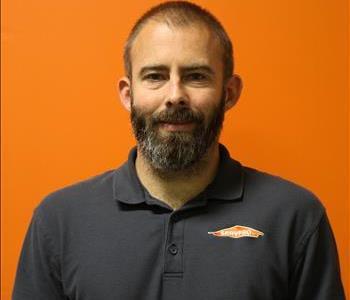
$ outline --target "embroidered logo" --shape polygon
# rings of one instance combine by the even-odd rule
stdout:
[[[214,232],[208,232],[208,234],[220,237],[240,238],[245,237],[250,237],[257,238],[264,235],[264,233],[253,228],[239,225],[235,225],[235,226],[227,228],[222,229]]]

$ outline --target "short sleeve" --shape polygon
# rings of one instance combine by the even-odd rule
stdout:
[[[57,250],[55,250],[55,246],[52,237],[50,237],[48,229],[43,220],[38,208],[37,208],[34,213],[24,240],[18,264],[14,287],[12,296],[12,300],[26,300],[30,299],[43,300],[59,300],[68,299],[63,296],[62,285],[60,279],[60,275]]]
[[[340,270],[335,239],[325,211],[317,226],[305,239],[300,246],[300,250],[291,276],[289,298],[291,300],[302,300],[306,299],[311,300],[341,300],[345,299],[344,291],[340,276]]]

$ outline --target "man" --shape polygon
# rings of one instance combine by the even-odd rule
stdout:
[[[230,157],[225,147],[218,142],[225,112],[234,106],[239,97],[242,86],[240,76],[233,74],[232,44],[220,23],[208,12],[189,2],[167,2],[151,9],[136,24],[127,41],[124,57],[126,76],[119,81],[120,97],[124,106],[131,112],[131,120],[138,147],[131,150],[128,161],[121,167],[51,193],[36,209],[23,246],[12,299],[186,299],[311,299],[326,300],[344,299],[335,242],[324,208],[314,194],[299,186],[275,176],[244,166]]]

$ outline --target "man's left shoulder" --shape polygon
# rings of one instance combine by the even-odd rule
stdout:
[[[295,182],[273,174],[246,166],[242,166],[242,171],[244,178],[244,200],[248,202],[251,201],[254,206],[262,212],[266,211],[266,213],[289,217],[309,219],[312,222],[316,222],[321,218],[324,213],[325,209],[322,203],[317,195],[309,189]]]

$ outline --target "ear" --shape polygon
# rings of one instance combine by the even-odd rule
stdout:
[[[131,110],[131,83],[129,78],[127,77],[123,77],[119,80],[118,84],[118,88],[120,99],[124,107],[129,111]]]
[[[225,102],[225,111],[229,110],[230,109],[237,103],[241,93],[243,87],[242,80],[240,76],[236,74],[234,74],[227,82],[225,88],[226,95]]]

